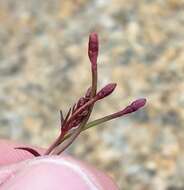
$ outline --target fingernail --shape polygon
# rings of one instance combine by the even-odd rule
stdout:
[[[6,181],[0,185],[0,189],[7,190],[19,190],[23,189],[30,190],[34,189],[35,190],[46,189],[61,190],[59,189],[66,190],[75,190],[73,189],[82,190],[118,190],[118,189],[109,177],[105,176],[104,174],[73,159],[69,157],[63,157],[63,158],[54,156],[56,157],[46,157],[37,159],[33,159],[30,161],[26,161],[18,166],[16,169],[12,169],[14,176],[10,173],[5,175],[1,179],[2,173],[1,171],[0,175],[0,179]],[[8,170],[11,171],[11,169]]]

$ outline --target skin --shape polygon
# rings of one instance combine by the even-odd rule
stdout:
[[[19,150],[15,150],[14,147],[22,145],[10,141],[0,140],[0,190],[42,190],[40,189],[49,190],[75,190],[118,190],[117,186],[114,183],[111,179],[102,172],[90,166],[67,155],[57,156],[44,156],[35,158],[30,154],[24,151]],[[43,152],[43,149],[39,149],[39,152]]]

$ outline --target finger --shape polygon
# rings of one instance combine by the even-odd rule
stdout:
[[[67,156],[63,157],[53,156],[39,158],[28,160],[23,162],[12,166],[6,167],[0,170],[0,177],[2,180],[0,184],[0,189],[7,190],[24,190],[22,189],[30,190],[34,189],[35,190],[46,189],[61,190],[59,189],[66,190],[75,190],[73,189],[82,190],[118,190],[117,186],[113,183],[111,179],[95,169],[91,167],[73,159]],[[3,170],[6,174],[6,175],[3,174]],[[4,176],[4,180],[1,176],[5,175]]]
[[[21,146],[25,147],[27,145],[20,144],[12,141],[4,140],[0,140],[0,166],[4,166],[4,165],[16,163],[22,161],[26,159],[33,158],[34,156],[27,152],[22,150],[16,150],[15,147],[17,147]],[[44,149],[38,148],[34,148],[37,150],[41,153],[43,153]]]

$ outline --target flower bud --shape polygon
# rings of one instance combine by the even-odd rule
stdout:
[[[116,86],[116,83],[111,83],[109,84],[104,87],[98,92],[96,96],[98,100],[99,100],[111,94],[114,90]]]
[[[88,55],[92,65],[93,70],[94,69],[96,69],[97,65],[98,50],[99,48],[98,37],[97,33],[93,32],[94,33],[91,33],[89,37],[88,50]]]
[[[140,98],[142,99],[138,99],[132,102],[131,104],[121,111],[121,115],[123,115],[131,113],[136,111],[142,107],[146,104],[146,99],[144,98]]]

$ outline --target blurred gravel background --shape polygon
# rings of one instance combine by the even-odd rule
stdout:
[[[178,0],[38,0],[0,0],[0,114],[0,137],[12,139],[35,145],[48,146],[58,133],[59,119],[59,109],[66,111],[70,105],[85,92],[91,81],[90,68],[87,53],[88,34],[92,31],[97,31],[100,37],[99,82],[100,87],[111,81],[119,83],[116,92],[102,103],[96,107],[96,113],[92,114],[94,119],[112,112],[118,110],[134,99],[140,97],[147,97],[149,103],[145,109],[129,116],[109,123],[96,129],[92,129],[82,134],[68,151],[74,156],[92,164],[110,174],[118,184],[121,190],[184,190],[184,74],[184,0]]]

